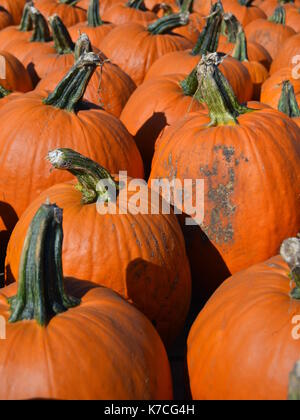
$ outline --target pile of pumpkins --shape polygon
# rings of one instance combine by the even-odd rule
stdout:
[[[187,399],[300,399],[300,235],[300,0],[103,0],[0,0],[0,262],[1,268],[0,321],[0,399],[87,399],[168,400],[173,398],[173,383],[168,353],[176,339],[186,331],[185,340]],[[197,204],[197,180],[202,180],[203,218],[189,223],[196,206],[186,206],[162,188],[156,180],[184,183],[191,180],[191,201]],[[140,192],[132,191],[131,180],[140,186]],[[172,209],[167,213],[161,209],[167,202]],[[160,205],[153,211],[153,196]],[[184,388],[185,382],[174,386]]]

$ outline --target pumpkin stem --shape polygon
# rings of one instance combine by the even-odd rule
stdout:
[[[287,80],[283,82],[282,90],[278,105],[278,110],[284,113],[290,117],[292,118],[296,117],[300,117],[300,111],[296,98],[293,86],[289,80]]]
[[[296,363],[293,370],[292,371],[289,376],[289,383],[288,400],[300,400],[300,360],[296,362]]]
[[[146,10],[143,4],[143,0],[130,0],[126,3],[126,7],[139,10]]]
[[[201,32],[198,39],[196,44],[191,53],[193,56],[197,55],[201,55],[205,54],[209,52],[215,52],[217,49],[221,28],[223,12],[223,5],[219,1],[211,7],[210,14],[208,18],[205,26]]]
[[[55,89],[47,98],[43,100],[43,103],[47,105],[51,105],[57,108],[63,109],[67,111],[74,112],[82,99],[89,81],[98,65],[102,64],[100,58],[92,52],[88,52],[81,55],[73,66]]]
[[[50,16],[48,20],[52,30],[53,39],[54,43],[54,47],[58,54],[68,54],[73,53],[74,49],[74,44],[68,31],[66,27],[58,15],[54,14],[54,15]]]
[[[92,46],[89,38],[86,33],[82,33],[77,40],[75,45],[74,52],[74,56],[76,62],[82,54],[89,52],[92,52]]]
[[[253,2],[255,1],[253,0],[238,0],[238,2],[241,6],[250,7],[251,7]]]
[[[100,16],[99,5],[99,0],[90,0],[89,6],[87,12],[87,18],[88,26],[91,27],[97,27],[103,25],[103,24],[102,20]]]
[[[184,0],[182,3],[182,4],[180,8],[181,12],[191,12],[192,4],[193,4],[193,0]]]
[[[55,169],[66,170],[76,177],[78,182],[76,187],[82,194],[82,202],[85,204],[93,203],[100,199],[103,202],[111,201],[115,199],[117,190],[119,189],[118,184],[113,178],[108,171],[97,163],[73,150],[66,148],[60,148],[49,152],[47,158]],[[111,189],[116,193],[111,196]],[[101,181],[106,180],[105,186]],[[107,187],[109,183],[110,188]]]
[[[280,248],[280,255],[288,265],[290,269],[289,277],[294,281],[296,286],[291,292],[291,297],[295,299],[300,299],[300,237],[295,237],[293,238],[289,238],[284,240]]]
[[[237,117],[243,114],[254,111],[243,105],[239,104],[235,95],[230,85],[218,68],[219,64],[223,61],[221,54],[215,53],[204,55],[198,66],[197,70],[198,84],[198,94],[197,99],[202,102],[206,103],[208,108],[211,121],[209,126],[224,125],[233,125],[238,124]]]
[[[286,13],[285,9],[281,6],[280,6],[276,8],[273,14],[268,20],[277,24],[280,24],[285,25],[286,23]]]
[[[23,11],[20,24],[19,27],[19,31],[25,32],[29,31],[33,29],[33,24],[31,15],[30,11],[30,7],[34,6],[33,5],[33,2],[31,1],[27,3],[26,3],[23,9]]]
[[[70,308],[79,305],[80,300],[67,295],[64,290],[63,283],[62,260],[62,243],[63,239],[62,220],[62,210],[54,204],[43,204],[36,213],[29,227],[24,243],[20,262],[18,291],[16,295],[8,299],[10,306],[11,314],[9,320],[12,323],[23,320],[31,320],[35,319],[39,325],[45,326],[54,315],[67,311]]]
[[[225,13],[223,17],[222,30],[221,32],[227,37],[227,41],[230,43],[235,43],[237,38],[237,35],[241,26],[241,25],[237,18],[231,13]]]
[[[149,25],[148,26],[148,30],[151,34],[155,35],[156,34],[163,34],[172,30],[178,27],[187,25],[189,21],[189,12],[185,12],[181,13],[175,13],[170,15],[164,16],[160,18],[153,23]]]
[[[238,33],[237,33],[235,46],[232,55],[232,57],[242,62],[244,61],[248,61],[247,43],[246,38],[244,31],[240,25],[240,27]]]
[[[80,1],[78,0],[59,0],[60,3],[72,6],[74,6]]]
[[[30,5],[30,13],[32,21],[33,27],[33,33],[30,42],[49,42],[51,39],[49,28],[46,20],[42,14],[34,7]]]
[[[0,85],[0,98],[2,98],[6,96],[7,96],[12,93],[12,92],[6,89]]]
[[[180,85],[183,91],[186,96],[193,96],[197,90],[198,86],[197,71],[197,65],[191,72],[184,80],[180,81]]]

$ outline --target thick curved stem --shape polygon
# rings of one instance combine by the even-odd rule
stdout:
[[[268,20],[277,24],[280,24],[285,25],[286,23],[286,13],[285,9],[281,6],[280,6],[275,9],[274,13]]]
[[[299,117],[300,117],[300,111],[296,98],[293,86],[289,80],[287,80],[283,82],[282,90],[278,105],[278,110],[284,113],[290,117],[292,118]]]
[[[293,370],[292,371],[289,376],[289,383],[288,400],[300,400],[300,359],[295,365]]]
[[[130,0],[126,3],[126,7],[127,7],[139,10],[145,10],[145,8],[143,6],[143,0]]]
[[[97,66],[101,65],[101,60],[96,54],[89,52],[81,55],[74,65],[52,93],[43,101],[44,104],[53,106],[57,108],[66,110],[71,112],[75,112],[84,95],[87,86]]]
[[[7,96],[12,93],[12,92],[6,89],[0,85],[0,98],[2,98],[6,96]]]
[[[192,8],[193,0],[184,0],[182,3],[181,7],[180,8],[181,12],[192,12]]]
[[[183,13],[178,13],[165,16],[164,16],[148,26],[148,30],[151,34],[155,35],[156,34],[162,34],[172,30],[178,27],[187,25],[189,21],[189,15],[188,11]]]
[[[222,33],[227,37],[227,41],[230,43],[235,43],[237,38],[237,35],[241,27],[241,25],[237,18],[231,13],[225,13],[223,17],[222,29]]]
[[[49,23],[51,27],[53,36],[54,46],[58,54],[68,54],[73,53],[74,49],[74,44],[68,31],[66,27],[60,18],[57,14],[52,15],[54,16],[49,17]]]
[[[108,171],[97,163],[73,150],[65,148],[56,149],[48,153],[47,159],[48,159],[55,169],[66,170],[76,177],[78,182],[76,187],[82,194],[82,202],[86,204],[95,203],[99,198],[102,201],[106,202],[114,200],[116,196],[118,188],[118,184],[112,177]]]
[[[223,7],[221,3],[217,2],[211,7],[210,14],[208,18],[205,26],[200,34],[196,44],[191,53],[192,56],[205,54],[209,52],[214,52],[217,50],[221,28],[222,23],[223,11]]]
[[[218,66],[222,61],[222,57],[217,53],[212,53],[202,57],[197,70],[199,95],[196,97],[207,105],[211,121],[209,126],[224,125],[233,125],[238,124],[237,118],[241,115],[253,111],[245,106],[239,104],[235,95],[230,85],[218,68]]]
[[[30,15],[32,20],[33,28],[33,33],[30,42],[49,42],[51,39],[49,28],[46,20],[42,14],[34,7],[30,6]]]
[[[292,279],[296,286],[291,292],[291,297],[295,299],[300,299],[300,237],[295,237],[293,238],[289,238],[284,241],[283,242],[280,249],[280,254],[289,267],[290,269],[289,277]]]
[[[80,1],[78,0],[59,0],[60,3],[72,6],[74,6]]]
[[[31,223],[26,236],[21,257],[20,263],[17,294],[9,299],[11,314],[9,320],[11,323],[23,320],[36,320],[41,326],[45,326],[54,315],[67,311],[70,308],[78,305],[80,300],[67,295],[64,290],[63,283],[62,260],[62,243],[63,239],[62,222],[62,210],[55,205],[43,204],[38,210]]]
[[[76,42],[74,50],[74,56],[76,62],[82,54],[83,55],[85,53],[92,52],[92,46],[89,37],[87,36],[88,35],[84,33],[80,35]]]
[[[232,57],[242,62],[244,61],[248,61],[247,42],[245,34],[241,26],[237,34],[235,46],[232,55]]]
[[[100,16],[99,5],[99,0],[90,0],[90,1],[87,13],[87,18],[88,26],[91,27],[97,27],[102,25],[103,23]]]
[[[238,1],[241,6],[250,7],[251,7],[251,6],[254,1],[255,0],[238,0]]]
[[[33,5],[33,2],[31,1],[27,3],[26,3],[24,7],[22,16],[21,21],[19,26],[19,30],[23,32],[25,32],[29,31],[33,29],[33,24],[31,15],[30,11],[30,7],[34,6]]]
[[[197,69],[197,65],[192,71],[184,80],[180,82],[180,85],[183,91],[186,96],[193,96],[197,90],[198,88]]]

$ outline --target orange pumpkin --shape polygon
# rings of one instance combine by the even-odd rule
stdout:
[[[20,22],[24,6],[25,6],[26,0],[1,0],[0,2],[0,6],[6,10],[11,16],[14,24],[19,24]]]
[[[223,7],[225,12],[229,12],[233,14],[241,23],[244,27],[251,22],[260,19],[266,19],[266,15],[263,10],[256,6],[252,5],[253,0],[222,0]]]
[[[13,20],[11,15],[2,7],[0,5],[0,30],[2,30],[8,26],[12,25],[13,24]]]
[[[267,16],[271,16],[274,12],[277,7],[280,6],[284,8],[286,12],[289,10],[294,9],[296,5],[296,7],[300,7],[300,3],[299,0],[268,0],[264,1],[259,5],[260,9],[264,11],[265,12]]]
[[[270,74],[273,74],[279,70],[283,67],[288,67],[292,70],[294,70],[293,78],[298,79],[300,78],[300,34],[296,34],[288,39],[281,45],[281,49],[275,57],[272,63],[270,70]]]
[[[167,16],[160,19],[146,28],[138,24],[130,23],[116,27],[103,39],[100,48],[107,57],[117,64],[132,78],[136,85],[140,85],[144,79],[146,73],[152,63],[165,54],[172,51],[183,50],[191,47],[191,42],[185,38],[168,32],[175,27],[181,26],[188,23],[188,16],[180,14]]]
[[[99,47],[101,40],[116,26],[110,23],[103,22],[100,16],[99,9],[99,0],[90,0],[89,7],[87,13],[87,21],[79,23],[69,28],[69,33],[74,43],[77,39],[79,34],[83,32],[87,34],[91,42],[95,47]]]
[[[274,109],[262,109],[255,111],[239,104],[226,80],[216,66],[220,61],[217,54],[211,54],[203,57],[199,67],[199,95],[209,108],[209,117],[199,112],[189,114],[168,128],[157,141],[149,183],[154,179],[204,179],[204,218],[195,221],[200,228],[183,227],[187,240],[187,248],[195,284],[201,294],[209,295],[229,273],[234,273],[275,254],[276,250],[283,238],[295,234],[300,227],[300,213],[298,203],[300,185],[298,181],[300,159],[299,128],[290,118]],[[193,216],[194,209],[183,207],[183,212]],[[276,194],[270,194],[269,189],[276,182]],[[196,203],[196,185],[190,194]],[[267,198],[268,211],[263,211]],[[176,200],[172,199],[172,204],[177,205]]]
[[[24,39],[29,41],[32,35],[32,20],[30,12],[30,8],[33,4],[31,1],[25,4],[21,20],[20,25],[11,26],[11,25],[5,28],[0,31],[0,48],[5,50],[6,45],[13,41],[17,41],[20,39]]]
[[[296,97],[293,86],[289,80],[283,82],[282,88],[282,92],[278,104],[278,110],[284,113],[293,119],[296,124],[300,127],[300,107],[299,109],[300,101],[300,92]]]
[[[5,65],[5,76],[6,77],[2,78],[4,75],[0,75],[0,87],[9,91],[27,92],[33,89],[32,83],[29,74],[20,61],[15,57],[11,54],[6,51],[0,51],[1,65]]]
[[[120,170],[127,170],[130,176],[143,178],[143,168],[142,161],[134,141],[124,126],[117,118],[93,105],[85,104],[80,100],[84,95],[85,88],[95,69],[102,61],[93,53],[84,53],[53,92],[49,94],[41,92],[30,92],[19,96],[2,106],[0,111],[2,124],[1,128],[0,143],[1,168],[3,175],[3,182],[0,186],[1,195],[0,200],[8,203],[19,217],[33,199],[43,190],[54,184],[71,178],[69,174],[55,173],[49,174],[49,170],[44,166],[44,158],[49,150],[61,146],[71,147],[98,161],[102,161],[107,168],[116,174]]]
[[[75,0],[35,0],[35,5],[42,14],[47,18],[55,14],[59,16],[66,26],[71,26],[76,24],[79,22],[84,22],[86,19],[86,11],[77,6]]]
[[[17,278],[23,241],[31,219],[39,207],[47,198],[64,208],[64,237],[63,262],[65,275],[82,279],[88,279],[93,282],[113,289],[143,312],[153,323],[166,343],[172,342],[182,329],[189,307],[191,288],[190,272],[183,237],[179,225],[174,214],[162,214],[154,203],[146,184],[144,186],[145,190],[141,195],[139,207],[145,210],[137,214],[134,205],[134,191],[130,191],[130,186],[122,185],[126,182],[118,177],[114,180],[107,171],[94,162],[69,149],[58,149],[49,153],[48,157],[54,168],[65,170],[76,176],[79,183],[76,188],[74,183],[57,184],[43,192],[27,209],[16,226],[9,243],[6,262],[8,282]],[[99,188],[99,183],[103,180],[109,181],[109,188],[116,190],[119,180],[120,189],[116,201],[105,188]],[[106,205],[105,201],[114,202],[117,211],[103,213],[99,208],[99,203]],[[74,264],[75,252],[77,264]]]
[[[294,78],[291,68],[283,67],[282,69],[276,72],[269,77],[263,84],[261,90],[261,102],[270,105],[272,108],[277,109],[279,100],[281,95],[282,88],[282,84],[285,80],[289,80],[293,86],[296,94],[300,93],[300,78]]]
[[[224,282],[207,303],[196,319],[190,331],[187,344],[187,361],[191,392],[193,399],[216,399],[287,400],[289,375],[299,357],[299,341],[293,337],[294,318],[300,314],[300,283],[299,279],[300,241],[296,238],[291,238],[283,242],[281,254],[236,274]],[[289,265],[291,270],[291,277],[296,287],[291,291],[291,280],[288,275]]]
[[[274,14],[267,20],[263,19],[259,19],[252,22],[245,27],[245,31],[247,39],[252,42],[256,42],[260,44],[268,51],[273,60],[282,48],[282,45],[287,39],[295,34],[294,30],[285,24],[286,15],[284,10],[281,6],[275,10]]]
[[[113,6],[117,3],[120,3],[125,4],[127,0],[98,0],[99,4],[100,13],[102,16],[104,12],[108,9]],[[77,6],[86,10],[87,10],[89,6],[90,0],[79,0],[77,4]]]
[[[0,315],[7,321],[6,328],[7,338],[1,342],[0,353],[0,369],[1,375],[0,400],[23,399],[126,399],[172,399],[172,384],[170,368],[166,352],[157,332],[146,317],[111,290],[99,287],[87,281],[83,282],[75,278],[64,279],[61,262],[63,233],[62,228],[62,210],[55,205],[42,204],[33,217],[25,237],[18,278],[20,282],[0,290]],[[25,366],[30,370],[30,377],[24,372]],[[8,356],[11,363],[6,363]]]
[[[121,3],[117,3],[105,11],[103,15],[104,20],[114,23],[115,25],[119,25],[127,23],[137,23],[145,26],[157,18],[156,14],[146,9],[143,4],[143,0],[128,0],[125,4]]]

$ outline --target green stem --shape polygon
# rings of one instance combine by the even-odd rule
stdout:
[[[255,1],[253,0],[238,0],[238,2],[241,6],[250,7],[251,7],[253,2]]]
[[[300,359],[295,365],[293,370],[292,371],[289,376],[289,383],[288,400],[300,400]]]
[[[189,21],[189,15],[188,11],[183,13],[178,13],[165,16],[164,16],[157,20],[153,23],[148,26],[148,30],[151,34],[155,35],[156,34],[163,34],[172,30],[178,27],[187,25]]]
[[[32,1],[27,3],[26,3],[23,9],[23,12],[21,20],[19,27],[19,31],[24,32],[25,32],[29,31],[33,29],[33,24],[31,15],[30,11],[30,7],[34,6]]]
[[[273,14],[268,20],[277,24],[280,24],[285,25],[286,21],[286,13],[285,9],[281,6],[280,6],[276,8]]]
[[[70,112],[75,112],[79,105],[84,95],[87,86],[97,66],[101,64],[100,58],[95,54],[91,52],[89,52],[80,56],[74,65],[54,90],[47,98],[43,100],[44,104],[53,106],[60,109],[63,109]]]
[[[74,6],[80,1],[78,0],[59,0],[60,3],[72,6]]]
[[[227,38],[228,43],[235,43],[236,41],[237,35],[241,26],[241,25],[237,18],[231,13],[226,13],[223,15],[222,32]]]
[[[82,194],[82,202],[85,204],[93,203],[100,199],[103,202],[111,201],[115,199],[119,187],[117,182],[112,177],[108,171],[97,163],[73,150],[65,148],[60,148],[49,152],[47,158],[55,169],[66,170],[76,177],[78,182],[76,187]]]
[[[238,103],[237,99],[230,85],[218,68],[218,66],[223,60],[220,54],[216,53],[211,53],[204,56],[198,65],[198,94],[197,99],[207,104],[211,121],[209,126],[224,125],[233,125],[238,124],[237,118],[241,115],[253,111],[245,106]]]
[[[62,222],[62,210],[55,205],[43,204],[36,213],[29,227],[24,243],[20,263],[18,283],[18,290],[16,295],[8,299],[10,306],[11,314],[9,320],[12,323],[23,320],[36,320],[39,325],[45,326],[54,315],[67,311],[70,308],[79,305],[80,300],[67,295],[64,290],[63,282],[62,261],[62,243],[63,239]]]
[[[53,16],[49,17],[49,23],[51,27],[55,49],[60,55],[73,53],[74,49],[74,44],[68,31],[66,27],[58,15],[54,14]]]
[[[300,299],[300,237],[295,237],[293,238],[289,238],[283,241],[280,250],[280,254],[289,267],[290,271],[289,276],[295,284],[296,286],[291,292],[291,297],[295,299]]]
[[[142,7],[143,3],[143,0],[130,0],[126,3],[126,7],[127,7],[139,10],[146,9]]]
[[[76,62],[82,54],[83,55],[85,53],[92,52],[92,46],[89,38],[86,33],[82,33],[78,39],[77,39],[74,50],[74,56]]]
[[[88,26],[91,27],[97,27],[103,25],[103,23],[100,16],[99,5],[99,0],[90,0],[90,1],[87,13],[87,18]]]
[[[248,61],[247,42],[245,34],[241,26],[237,34],[235,46],[232,55],[232,57],[242,62],[244,61]]]
[[[184,80],[180,82],[180,85],[183,91],[186,96],[193,96],[197,90],[198,88],[197,69],[197,65],[191,72]]]
[[[300,117],[300,111],[296,98],[293,86],[289,80],[287,80],[283,82],[282,90],[278,105],[278,110],[284,113],[290,117],[292,118],[296,117]]]
[[[30,42],[48,42],[51,40],[49,28],[46,20],[42,14],[34,7],[30,6],[30,13],[32,21],[33,27],[33,33]]]
[[[12,92],[6,89],[0,85],[0,98],[3,98],[11,94]]]
[[[192,12],[192,8],[193,0],[184,0],[182,3],[181,7],[180,8],[181,12]]]
[[[223,11],[223,7],[221,3],[217,2],[211,7],[210,14],[208,18],[205,26],[200,34],[196,44],[191,53],[192,56],[200,55],[204,54],[208,52],[214,52],[217,50],[221,28],[222,22]]]

